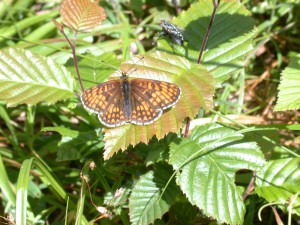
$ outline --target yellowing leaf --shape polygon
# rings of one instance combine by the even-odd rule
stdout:
[[[130,144],[134,146],[141,142],[147,143],[154,135],[159,139],[160,139],[170,132],[178,133],[185,123],[184,120],[187,117],[194,118],[201,107],[207,109],[211,107],[214,90],[214,81],[212,76],[203,66],[189,62],[187,59],[180,57],[157,51],[157,52],[145,55],[143,59],[140,57],[136,57],[129,61],[122,64],[121,67],[121,71],[128,73],[130,77],[135,77],[159,80],[171,82],[177,85],[181,88],[181,95],[179,100],[175,106],[165,111],[161,117],[158,120],[151,124],[143,126],[138,126],[130,124],[110,129],[105,128],[105,149],[104,158],[107,159],[120,149],[125,150]],[[118,72],[111,75],[114,79],[118,79]]]
[[[89,0],[65,0],[62,4],[61,6],[60,13],[63,19],[65,25],[66,25],[71,29],[75,31],[80,31],[87,32],[91,31],[94,27],[101,23],[106,17],[105,11],[102,7],[98,6],[98,4],[99,0],[94,3]]]

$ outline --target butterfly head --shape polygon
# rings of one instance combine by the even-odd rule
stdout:
[[[121,78],[125,79],[123,78],[128,78],[127,72],[121,71],[120,70],[121,76]]]

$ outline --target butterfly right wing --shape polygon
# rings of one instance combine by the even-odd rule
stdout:
[[[148,101],[147,97],[144,96],[140,93],[134,90],[133,89],[131,96],[131,115],[130,122],[137,125],[147,125],[152,123],[158,119],[162,114],[162,109],[156,107]]]
[[[132,109],[131,122],[138,125],[144,125],[149,124],[157,120],[161,115],[164,110],[171,107],[175,105],[179,99],[181,92],[180,88],[176,85],[171,83],[157,80],[138,78],[130,78],[131,88],[131,97],[132,95],[131,103]]]
[[[81,101],[85,108],[93,112],[98,114],[99,119],[102,124],[108,127],[114,127],[119,126],[126,123],[127,119],[124,114],[124,108],[123,97],[121,91],[121,85],[120,80],[111,80],[106,82],[105,82],[84,91],[81,96]]]

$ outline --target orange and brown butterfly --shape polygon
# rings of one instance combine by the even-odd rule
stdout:
[[[121,74],[120,78],[107,81],[84,91],[81,95],[81,100],[85,108],[97,114],[99,119],[102,124],[108,127],[115,127],[120,126],[126,123],[131,123],[137,125],[147,125],[152,123],[158,119],[162,114],[164,110],[173,106],[178,102],[182,90],[175,84],[163,81],[141,78],[129,78],[125,72],[120,72]]]

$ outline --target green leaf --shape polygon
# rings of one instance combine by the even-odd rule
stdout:
[[[62,161],[80,159],[81,154],[80,156],[79,146],[83,144],[85,144],[89,141],[97,140],[97,136],[95,131],[94,130],[86,132],[81,132],[73,130],[63,127],[45,127],[41,130],[44,131],[53,131],[58,132],[62,135],[62,139],[59,143],[59,150],[57,154],[57,161]]]
[[[300,166],[300,158],[288,158],[286,159],[272,160],[265,165],[263,169],[256,173],[256,185],[255,192],[260,196],[265,199],[269,202],[277,202],[283,204],[278,206],[284,209],[284,205],[288,206],[288,200],[294,195],[300,192]],[[295,201],[293,206],[293,212],[300,216],[300,197],[298,196]]]
[[[254,22],[248,10],[239,2],[230,0],[232,1],[221,1],[219,6],[217,12],[207,44],[202,58],[202,62],[213,75],[216,81],[216,85],[218,85],[227,79],[234,72],[242,68],[244,64],[244,59],[247,54],[253,50],[252,43],[255,36],[254,27]],[[173,52],[177,55],[181,55],[192,61],[196,62],[198,58],[201,47],[211,16],[213,9],[213,5],[211,0],[203,0],[191,5],[191,6],[188,10],[183,12],[176,18],[172,21],[178,26],[185,29],[184,34],[185,42],[183,46],[175,45],[171,40],[165,39],[158,40],[158,49],[169,52]]]
[[[16,194],[15,194],[9,179],[7,174],[6,169],[3,163],[3,160],[1,154],[0,155],[0,178],[1,176],[0,183],[0,187],[2,194],[3,192],[3,197],[7,198],[8,199],[8,203],[15,207],[16,203]]]
[[[135,185],[132,191],[132,193],[129,199],[130,219],[132,225],[146,225],[152,223],[157,219],[162,217],[164,213],[166,213],[174,202],[179,190],[174,181],[168,184],[167,188],[161,196],[162,192],[166,186],[170,176],[171,176],[171,171],[165,167],[159,166],[157,172],[151,171],[146,174],[141,176],[139,180]]]
[[[50,11],[52,12],[48,12],[41,14],[33,15],[29,17],[23,19],[17,22],[15,22],[10,26],[3,26],[4,23],[2,23],[2,25],[0,29],[0,42],[5,42],[3,41],[7,39],[6,38],[12,37],[22,31],[32,26],[39,26],[40,23],[46,23],[44,22],[55,17],[59,14],[58,13],[57,11]],[[20,9],[19,7],[18,10]]]
[[[147,166],[154,164],[158,162],[163,161],[168,159],[168,153],[169,147],[167,144],[160,142],[156,142],[148,146],[149,148],[149,152],[145,160],[146,167]]]
[[[130,124],[110,129],[104,129],[105,133],[105,149],[104,158],[107,159],[120,149],[125,150],[129,144],[134,146],[140,142],[147,143],[154,135],[159,139],[163,138],[167,133],[172,132],[177,133],[184,124],[184,119],[187,117],[194,118],[201,107],[207,109],[211,108],[214,91],[214,81],[212,75],[204,68],[200,65],[192,63],[184,58],[166,53],[155,51],[157,52],[145,55],[143,59],[139,57],[134,58],[129,61],[122,64],[120,70],[128,73],[130,77],[146,78],[171,82],[177,84],[181,89],[181,95],[179,100],[173,108],[166,110],[158,120],[151,124],[144,126],[138,126]],[[119,79],[119,73],[115,73],[110,76]]]
[[[17,184],[17,188],[16,213],[16,224],[26,224],[27,212],[27,204],[28,200],[27,198],[29,179],[30,181],[30,172],[33,160],[33,158],[29,158],[31,159],[26,159],[22,164],[19,174]]]
[[[80,69],[80,73],[83,84],[85,89],[89,88],[107,80],[108,76],[114,71],[115,71],[114,67],[119,67],[121,60],[117,59],[115,55],[110,52],[109,54],[107,53],[99,55],[100,56],[95,55],[95,51],[97,51],[97,50],[96,46],[93,50],[92,54],[86,54],[85,53],[84,58],[79,58],[78,61],[78,66]],[[69,60],[66,66],[71,73],[72,74],[76,74],[76,70],[75,69],[73,60]],[[105,62],[109,62],[109,64],[107,63],[103,63]],[[112,45],[115,46],[115,44]]]
[[[235,183],[235,173],[240,169],[258,170],[264,163],[264,157],[255,142],[244,142],[242,133],[218,124],[212,124],[195,128],[189,138],[184,139],[179,145],[171,144],[170,159],[170,163],[177,172],[177,182],[191,203],[195,205],[202,210],[208,216],[215,218],[221,223],[238,224],[242,224],[245,212],[245,207],[241,196]]]
[[[74,80],[64,67],[56,63],[49,58],[43,57],[26,50],[14,48],[10,48],[0,51],[0,100],[4,100],[8,106],[11,106],[25,103],[33,105],[43,101],[47,102],[49,104],[54,103],[57,101],[69,98],[73,96],[74,84]]]
[[[279,88],[278,100],[274,109],[276,111],[290,110],[299,109],[300,107],[300,94],[299,96],[300,88],[300,80],[299,76],[300,70],[300,54],[298,54],[298,55],[292,58],[290,63],[286,69],[282,72],[280,84],[278,90]]]

